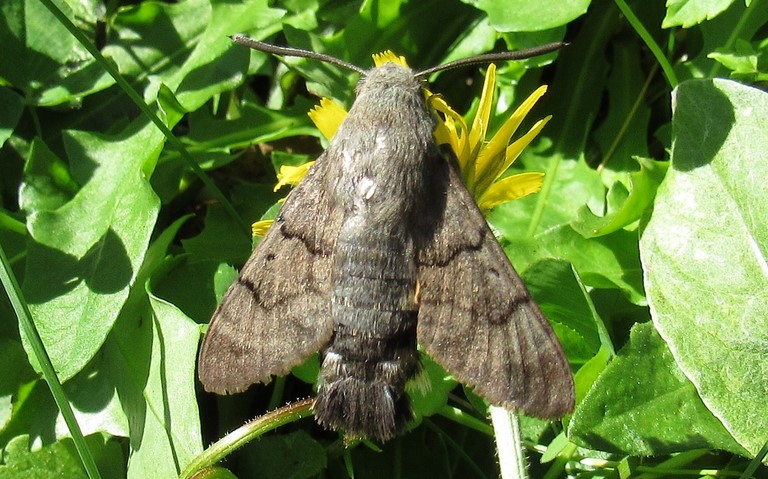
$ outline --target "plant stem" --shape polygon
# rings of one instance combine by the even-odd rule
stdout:
[[[101,479],[100,474],[77,421],[42,340],[35,325],[27,304],[23,297],[21,289],[13,273],[9,262],[1,245],[0,246],[0,282],[3,286],[13,307],[22,330],[30,344],[34,355],[40,366],[42,374],[63,417],[89,479]]]
[[[514,413],[510,412],[503,408],[496,406],[490,406],[489,408],[491,419],[495,432],[495,436],[500,468],[500,475],[501,479],[527,479],[527,475],[524,455],[520,433],[518,416]]]

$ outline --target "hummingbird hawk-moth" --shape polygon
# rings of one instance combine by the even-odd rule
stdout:
[[[322,363],[314,409],[318,424],[354,436],[387,440],[403,430],[413,413],[404,386],[421,372],[417,343],[446,370],[491,403],[545,418],[561,417],[573,410],[574,388],[571,370],[555,334],[499,245],[449,157],[437,146],[433,133],[436,123],[425,99],[421,77],[438,69],[417,72],[392,62],[367,71],[314,52],[278,47],[235,35],[234,40],[269,53],[317,58],[362,72],[351,111],[307,175],[287,197],[272,227],[252,254],[214,314],[199,353],[199,377],[206,390],[222,394],[245,391],[253,383],[268,383],[273,375],[284,375],[316,351],[321,353]],[[455,62],[446,67],[529,56],[532,52],[510,52]]]

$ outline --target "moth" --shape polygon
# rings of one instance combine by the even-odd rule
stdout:
[[[437,146],[433,133],[436,124],[426,102],[421,77],[443,68],[532,56],[530,51],[485,55],[418,72],[391,62],[367,71],[348,63],[313,52],[266,44],[236,35],[233,40],[269,53],[316,58],[361,72],[355,100],[344,122],[304,179],[288,195],[274,223],[243,268],[214,313],[200,351],[198,371],[205,390],[221,394],[242,392],[255,383],[268,383],[273,375],[284,375],[318,350],[323,362],[313,408],[317,422],[328,429],[343,431],[347,436],[387,440],[403,431],[413,414],[405,385],[421,372],[417,343],[453,376],[493,404],[544,418],[559,418],[574,409],[574,388],[571,370],[555,334],[492,233],[448,155]],[[559,45],[545,47],[532,54],[555,50]]]

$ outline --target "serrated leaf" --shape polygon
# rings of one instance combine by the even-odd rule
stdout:
[[[668,163],[642,158],[636,159],[641,167],[640,171],[627,174],[630,191],[623,193],[619,202],[612,195],[618,190],[623,190],[623,183],[618,179],[610,189],[607,203],[609,210],[604,216],[595,215],[587,206],[582,206],[578,212],[578,218],[572,223],[572,227],[586,238],[596,237],[611,233],[635,223],[640,219],[647,208],[652,204],[655,197],[656,191],[668,168]]]
[[[173,91],[184,108],[191,111],[199,107],[214,95],[229,90],[242,83],[249,64],[250,54],[247,49],[233,44],[227,35],[255,28],[262,31],[270,31],[283,15],[282,11],[268,7],[266,0],[253,0],[242,2],[210,2],[206,0],[192,0],[175,4],[146,2],[122,8],[111,23],[114,35],[102,53],[115,61],[124,75],[150,81],[144,96],[148,101],[154,99],[160,84],[165,84]],[[166,28],[157,28],[157,24],[164,24]]]
[[[54,209],[37,208],[48,203],[49,190],[36,188],[42,183],[33,177],[46,170],[27,165],[28,178],[22,188],[20,201],[29,214],[28,226],[30,241],[23,289],[42,339],[62,381],[69,379],[84,367],[103,343],[124,303],[144,257],[159,208],[157,197],[141,174],[146,163],[156,158],[164,138],[155,127],[139,119],[118,136],[108,136],[76,131],[65,132],[63,139],[73,179],[82,186],[69,201]]]
[[[730,6],[735,0],[667,0],[666,4],[667,8],[667,13],[662,23],[662,28],[669,28],[677,26],[688,28],[703,22],[714,18]]]
[[[768,93],[729,81],[685,81],[675,90],[673,100],[673,144],[671,169],[658,191],[653,213],[641,238],[641,253],[649,302],[655,326],[668,344],[674,358],[695,386],[703,401],[742,446],[754,455],[765,443],[765,428],[755,427],[768,417],[768,304],[768,167],[764,159],[768,141]]]

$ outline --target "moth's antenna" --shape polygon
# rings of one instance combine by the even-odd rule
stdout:
[[[273,45],[252,39],[242,34],[235,34],[229,37],[235,42],[256,50],[275,55],[284,56],[300,57],[317,60],[333,64],[356,72],[365,75],[367,71],[355,65],[332,56],[307,50]]]
[[[481,55],[457,60],[441,65],[421,70],[415,73],[415,77],[424,77],[436,72],[459,67],[497,62],[519,60],[534,57],[555,51],[567,45],[565,42],[555,42],[523,50],[511,51],[485,54]]]

